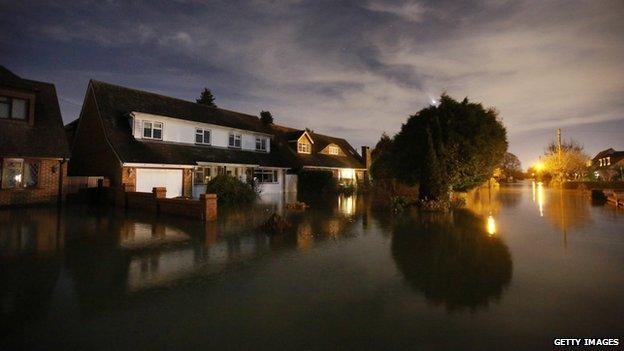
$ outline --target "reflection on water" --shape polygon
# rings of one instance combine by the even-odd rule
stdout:
[[[542,182],[538,182],[532,181],[531,183],[532,187],[533,201],[535,203],[537,203],[539,209],[539,213],[542,218],[544,215],[544,204],[545,200],[544,191],[544,186]]]
[[[415,290],[423,293],[427,300],[444,306],[449,310],[475,309],[488,306],[490,300],[499,298],[503,290],[511,281],[512,273],[512,262],[509,250],[500,238],[489,236],[482,224],[482,220],[470,212],[462,210],[449,214],[415,214],[398,222],[393,229],[392,253],[397,266],[410,286]]]
[[[486,228],[489,235],[491,236],[496,234],[496,223],[494,218],[492,215],[488,215],[487,220],[487,226]]]
[[[204,223],[178,218],[157,218],[149,214],[73,206],[61,210],[42,208],[0,211],[0,350],[7,335],[13,343],[51,349],[66,348],[151,348],[167,345],[177,349],[194,349],[210,345],[241,349],[255,348],[247,340],[279,341],[288,349],[315,348],[404,348],[406,339],[446,349],[461,349],[476,336],[494,350],[508,345],[509,335],[525,350],[551,347],[553,337],[583,333],[620,335],[624,330],[616,328],[624,310],[621,294],[624,284],[621,268],[624,251],[624,237],[620,236],[624,220],[623,212],[607,207],[592,207],[588,197],[581,193],[549,188],[533,182],[519,185],[479,188],[466,196],[466,209],[447,214],[409,213],[398,216],[372,211],[366,196],[317,199],[307,211],[285,210],[283,197],[273,202],[266,199],[252,207],[220,208],[217,222]],[[294,225],[286,235],[270,236],[255,229],[275,211],[283,215]],[[568,248],[562,251],[561,233]],[[116,345],[103,346],[113,338]]]

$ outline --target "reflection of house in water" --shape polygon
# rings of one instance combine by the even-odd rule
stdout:
[[[93,209],[86,207],[70,207],[61,212],[44,210],[0,212],[0,253],[3,259],[0,266],[0,279],[7,283],[0,293],[2,319],[16,321],[13,325],[18,328],[20,320],[30,324],[33,318],[43,318],[48,304],[59,291],[70,299],[81,315],[87,317],[102,310],[119,308],[149,290],[201,280],[245,263],[272,257],[278,252],[310,248],[320,242],[354,235],[351,227],[362,223],[355,216],[357,205],[355,200],[340,200],[344,207],[338,206],[338,201],[332,201],[332,209],[326,209],[284,212],[293,225],[292,232],[283,235],[269,236],[258,232],[255,227],[271,214],[272,205],[260,204],[255,208],[235,209],[221,215],[218,221],[206,223],[174,217],[155,218],[149,214],[132,212],[123,213],[108,209]],[[66,216],[71,216],[72,221],[65,221]]]
[[[44,317],[48,309],[52,294],[60,274],[62,265],[62,260],[58,254],[64,247],[63,227],[59,220],[57,209],[47,208],[34,209],[4,210],[0,211],[0,281],[2,285],[0,292],[0,328],[3,333],[13,330],[17,331],[22,330],[23,325]]]

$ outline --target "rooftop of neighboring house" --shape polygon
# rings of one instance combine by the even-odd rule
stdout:
[[[609,164],[607,165],[612,165],[618,162],[623,159],[624,159],[624,151],[617,151],[612,148],[610,148],[599,152],[592,160],[594,164],[597,163],[601,159],[609,157]]]
[[[319,134],[307,129],[296,129],[280,125],[272,125],[274,133],[277,137],[277,145],[282,151],[291,163],[298,168],[303,167],[338,168],[365,169],[366,168],[361,157],[345,139]],[[311,139],[311,148],[310,153],[302,153],[298,152],[298,142],[300,138],[307,138]],[[330,154],[327,151],[329,146],[338,148],[338,154]]]
[[[288,167],[285,161],[278,151],[272,149],[268,152],[260,152],[226,149],[214,147],[153,141],[138,141],[133,137],[129,118],[130,112],[139,112],[196,122],[205,123],[270,135],[272,130],[261,123],[259,117],[218,108],[215,108],[193,102],[149,92],[93,80],[89,84],[96,102],[99,118],[101,118],[107,138],[122,162],[131,163],[186,164],[195,164],[199,162],[214,162],[238,164],[249,164],[263,166]],[[72,122],[68,125],[67,132],[70,138],[74,135]]]
[[[25,118],[15,115],[11,111],[9,116],[0,119],[0,156],[19,157],[64,158],[69,157],[69,150],[64,131],[62,118],[54,85],[50,83],[41,82],[22,78],[12,72],[5,67],[0,65],[0,95],[3,103],[10,111],[17,101],[25,107]]]

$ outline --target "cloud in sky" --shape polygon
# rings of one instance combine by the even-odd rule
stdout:
[[[394,134],[407,117],[428,104],[443,91],[458,98],[466,97],[497,108],[508,129],[512,149],[525,163],[537,157],[551,136],[546,131],[559,127],[577,130],[584,125],[597,131],[593,136],[581,139],[592,152],[610,146],[623,147],[621,137],[601,135],[596,125],[607,123],[624,133],[624,21],[624,4],[620,1],[493,1],[471,2],[439,1],[292,1],[176,1],[92,1],[70,2],[27,1],[2,7],[0,45],[1,63],[28,77],[56,82],[66,122],[75,118],[81,107],[72,102],[81,100],[89,77],[193,100],[204,86],[212,88],[220,106],[255,114],[264,108],[272,111],[277,121],[329,133],[337,130],[355,144],[374,144],[383,130]]]

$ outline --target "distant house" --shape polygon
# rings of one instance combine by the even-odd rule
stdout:
[[[362,147],[362,155],[361,157],[345,139],[319,134],[309,130],[295,129],[278,125],[273,125],[273,129],[279,143],[280,150],[288,160],[293,170],[320,170],[332,172],[336,179],[345,184],[355,184],[363,182],[366,178],[370,160],[370,148]]]
[[[70,176],[104,176],[110,180],[111,186],[124,187],[128,190],[151,192],[153,187],[167,187],[167,197],[197,197],[204,192],[206,182],[218,175],[231,175],[244,181],[255,177],[264,193],[279,193],[284,191],[286,171],[289,167],[280,153],[272,147],[273,136],[270,128],[262,124],[258,117],[212,107],[144,91],[92,80],[88,85],[79,119],[74,126],[69,126],[67,133],[72,141],[72,159],[69,169]]]
[[[35,81],[21,78],[4,67],[0,67],[0,206],[55,202],[63,197],[69,151],[63,128],[63,124],[54,84]]]
[[[624,151],[617,151],[612,148],[609,148],[598,153],[591,161],[591,166],[595,173],[594,173],[599,179],[608,181],[613,180],[624,180]]]

